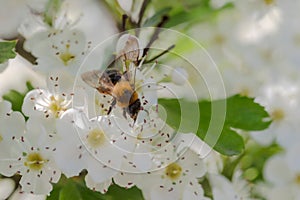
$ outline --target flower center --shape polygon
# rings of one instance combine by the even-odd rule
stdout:
[[[300,174],[297,174],[295,180],[296,184],[299,185],[300,185]]]
[[[49,106],[49,110],[54,114],[55,118],[58,118],[61,112],[66,110],[67,109],[63,106],[62,105],[63,99],[59,98],[56,99],[54,96],[51,96],[50,99],[51,101]]]
[[[181,175],[182,174],[182,170],[181,166],[176,163],[171,163],[171,164],[167,166],[165,171],[165,175],[171,179],[172,180],[174,180],[178,179]]]
[[[60,57],[60,58],[63,62],[65,66],[67,66],[69,62],[75,58],[75,55],[70,53],[69,49],[70,47],[70,45],[68,44],[66,44],[66,48],[65,52],[61,53],[59,57]]]
[[[30,169],[35,170],[37,171],[42,169],[44,164],[49,160],[44,160],[42,156],[41,157],[40,153],[35,152],[33,153],[29,153],[31,154],[27,155],[26,162],[25,160],[24,165]]]
[[[97,148],[104,144],[105,142],[105,135],[103,131],[97,128],[92,130],[88,133],[87,137],[87,141],[89,145],[93,148]]]
[[[281,109],[275,109],[271,114],[271,116],[274,121],[278,121],[282,120],[285,116],[285,114],[283,110]]]
[[[219,34],[217,34],[214,38],[214,42],[218,45],[223,45],[225,43],[226,39],[223,35]]]
[[[274,3],[274,0],[264,0],[264,1],[266,5],[270,5]]]

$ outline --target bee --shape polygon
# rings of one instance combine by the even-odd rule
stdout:
[[[123,115],[126,119],[128,114],[134,121],[136,121],[139,111],[143,110],[147,113],[149,112],[143,109],[141,105],[141,101],[135,89],[135,80],[136,70],[140,69],[145,59],[150,46],[153,42],[155,37],[154,36],[144,49],[140,49],[139,44],[138,38],[129,34],[122,35],[119,40],[117,45],[118,53],[117,58],[108,66],[106,70],[94,70],[86,72],[81,75],[82,80],[90,86],[96,89],[99,93],[112,96],[113,100],[107,112],[108,116],[116,105],[123,109]],[[149,60],[149,62],[154,60],[163,55],[173,48],[174,48],[174,44],[171,47]],[[152,68],[157,64],[155,62]],[[118,67],[111,67],[116,65]],[[119,69],[123,67],[123,70]]]
[[[141,109],[141,102],[136,91],[135,92],[134,86],[129,82],[131,82],[129,73],[126,71],[123,73],[116,69],[108,69],[103,72],[99,70],[95,70],[86,72],[81,75],[82,78],[85,83],[94,88],[100,93],[109,95],[113,97],[113,100],[108,110],[107,114],[109,115],[113,109],[116,105],[123,109],[123,116],[127,119],[126,114],[128,114],[135,122],[138,114]]]
[[[127,40],[124,46],[120,52],[120,54],[116,60],[121,60],[123,64],[120,64],[125,68],[124,72],[118,69],[112,68],[108,68],[104,71],[98,70],[94,70],[86,72],[81,75],[82,80],[90,86],[96,89],[100,93],[109,95],[113,97],[113,100],[107,112],[108,116],[116,105],[123,109],[123,117],[127,118],[126,114],[128,114],[135,122],[137,118],[138,112],[142,109],[140,100],[138,94],[135,90],[135,71],[138,66],[136,66],[138,62],[139,56],[139,51],[138,40],[133,36],[127,35]],[[128,71],[130,62],[134,64],[134,75]]]

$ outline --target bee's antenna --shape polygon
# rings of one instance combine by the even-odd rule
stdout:
[[[165,50],[159,54],[155,56],[149,60],[146,60],[145,63],[149,63],[152,62],[158,58],[169,52],[169,51],[175,47],[175,44],[171,45],[170,47],[167,47],[169,48]]]

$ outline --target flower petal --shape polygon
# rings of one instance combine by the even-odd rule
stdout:
[[[103,194],[107,192],[108,190],[108,189],[112,183],[112,179],[109,179],[105,181],[100,183],[94,182],[93,178],[88,174],[85,176],[85,180],[86,186],[90,188],[90,189],[94,191],[98,191],[102,193]]]

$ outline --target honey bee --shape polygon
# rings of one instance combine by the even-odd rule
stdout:
[[[116,105],[123,109],[123,115],[126,119],[126,112],[135,122],[138,114],[141,109],[141,102],[139,98],[137,93],[134,88],[134,85],[130,83],[130,74],[126,71],[123,73],[116,69],[108,69],[103,72],[99,70],[95,70],[86,72],[81,75],[82,78],[85,83],[94,88],[100,93],[110,95],[114,98],[108,110],[107,114],[109,115],[115,105]]]
[[[143,109],[141,105],[141,101],[135,89],[135,80],[136,70],[140,69],[146,57],[149,48],[157,36],[155,32],[152,38],[143,50],[139,48],[139,42],[136,36],[128,34],[121,36],[117,45],[117,49],[119,49],[117,57],[108,67],[106,70],[94,70],[86,72],[81,75],[82,80],[90,86],[96,89],[99,93],[108,95],[112,96],[113,100],[107,111],[108,116],[116,105],[123,109],[123,116],[126,118],[127,113],[135,122],[137,118],[139,111],[143,110],[147,113],[149,112]],[[154,60],[168,52],[176,45],[172,45],[166,50],[149,60],[149,62]],[[123,67],[123,70],[119,69]],[[156,65],[154,64],[152,68]]]
[[[137,65],[139,57],[139,47],[137,38],[129,35],[122,50],[121,49],[120,54],[116,60],[120,60],[124,64],[120,64],[125,68],[124,72],[118,69],[112,68],[108,68],[104,71],[99,70],[95,70],[86,72],[81,75],[82,80],[90,86],[96,89],[100,93],[109,95],[113,97],[113,100],[108,110],[108,116],[116,105],[123,109],[123,116],[127,119],[126,114],[128,114],[135,122],[138,114],[141,109],[141,102],[135,89],[135,71],[138,66]],[[130,63],[133,63],[134,67],[134,75],[128,71]]]

